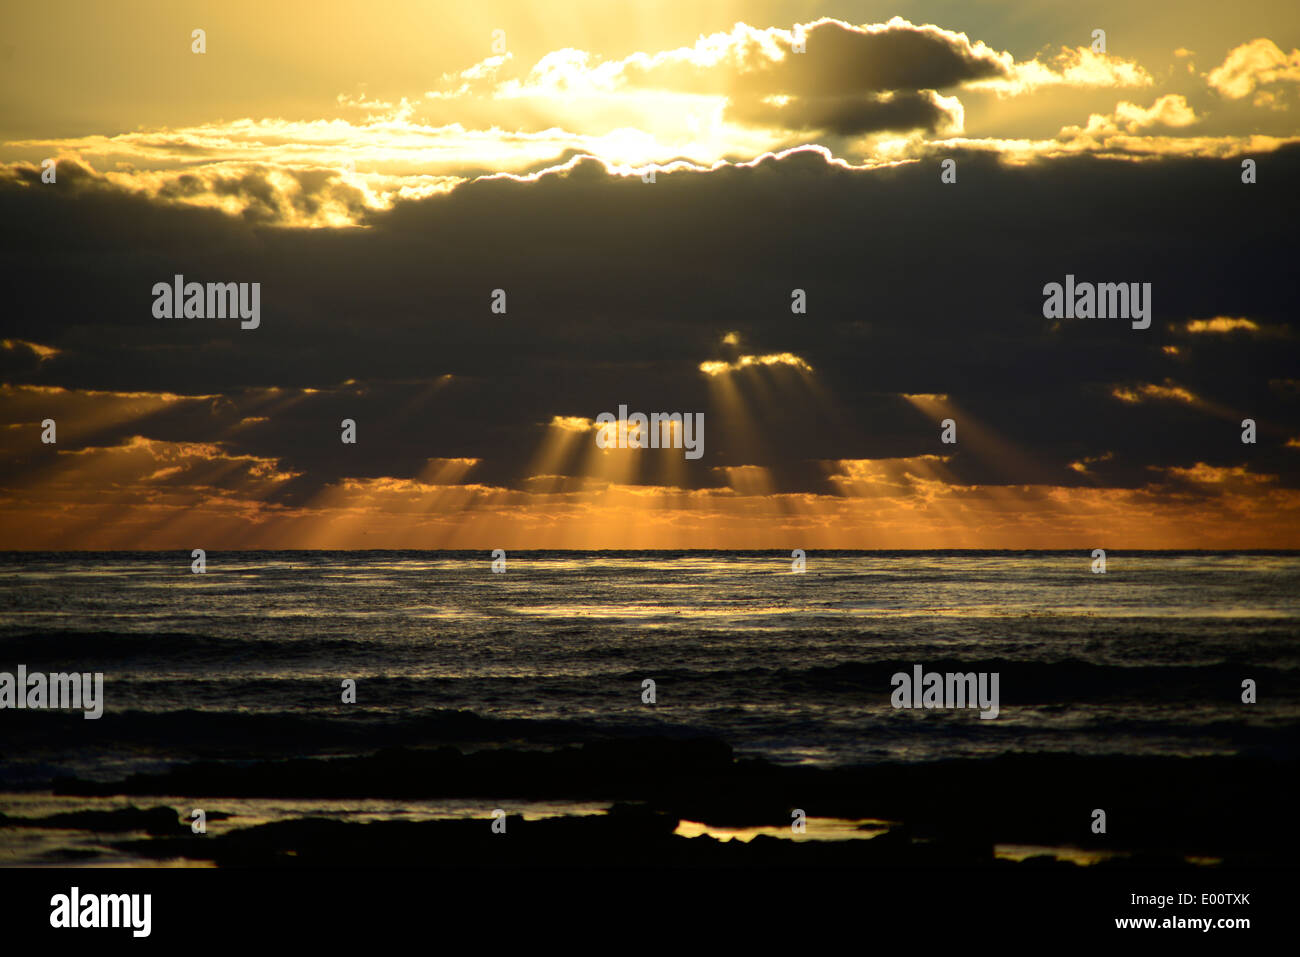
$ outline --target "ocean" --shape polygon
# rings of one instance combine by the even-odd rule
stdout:
[[[1300,699],[1300,553],[1110,553],[1106,573],[1095,575],[1087,552],[812,552],[804,574],[793,574],[789,555],[769,552],[510,552],[505,573],[493,573],[488,552],[209,552],[204,575],[192,573],[189,553],[0,553],[0,670],[104,672],[104,717],[85,721],[80,713],[4,710],[0,790],[40,787],[59,774],[106,781],[199,758],[364,754],[384,747],[448,743],[466,747],[534,747],[627,736],[718,737],[742,756],[762,756],[775,763],[833,766],[1046,752],[1092,755],[1295,755]],[[1001,714],[983,721],[976,710],[899,710],[890,706],[891,676],[918,666],[938,672],[998,672]],[[343,680],[356,681],[356,703],[342,703]],[[1258,701],[1242,703],[1244,680],[1256,682]],[[654,704],[642,700],[645,679],[654,681]]]

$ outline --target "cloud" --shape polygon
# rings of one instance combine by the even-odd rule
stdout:
[[[1300,49],[1294,49],[1288,55],[1271,40],[1261,37],[1233,48],[1222,63],[1206,75],[1207,84],[1225,98],[1240,99],[1246,97],[1260,85],[1282,82],[1300,82]]]
[[[3,149],[21,158],[0,169],[0,176],[36,185],[37,157],[55,155],[73,189],[109,187],[174,203],[213,209],[249,222],[294,227],[355,227],[401,203],[443,194],[488,175],[534,176],[588,155],[621,172],[743,164],[812,144],[856,168],[911,161],[955,150],[992,152],[1013,163],[1081,153],[1136,159],[1170,156],[1222,157],[1269,152],[1300,137],[1226,129],[1210,135],[1170,135],[1202,120],[1182,93],[1164,93],[1148,107],[1123,99],[1111,114],[1092,114],[1083,126],[1064,124],[1054,138],[1003,137],[999,129],[1008,110],[976,110],[984,128],[967,133],[969,111],[961,97],[1044,95],[1033,113],[1050,117],[1059,91],[1150,86],[1151,74],[1131,60],[1078,47],[1024,61],[960,32],[895,18],[885,23],[855,25],[827,18],[785,29],[736,24],[731,30],[699,37],[693,45],[611,58],[572,48],[554,49],[527,63],[509,52],[443,74],[435,87],[418,96],[371,96],[362,85],[323,104],[321,118],[246,117],[181,126],[8,142]],[[1274,91],[1255,94],[1272,111],[1286,108]],[[1256,70],[1250,76],[1281,77],[1290,67]]]
[[[1133,404],[1138,403],[1145,399],[1168,400],[1191,404],[1201,401],[1187,389],[1177,385],[1166,379],[1164,384],[1144,383],[1132,388],[1123,386],[1116,386],[1111,389],[1111,395],[1123,402]]]
[[[593,419],[577,416],[563,416],[557,415],[552,417],[550,425],[555,428],[570,432],[582,433],[595,431],[597,427]]]
[[[738,22],[730,32],[701,37],[695,45],[652,54],[638,53],[619,60],[601,60],[582,50],[561,50],[544,56],[529,72],[525,80],[504,87],[509,94],[607,92],[625,89],[655,89],[756,97],[779,94],[801,97],[833,97],[894,91],[948,88],[972,80],[1005,74],[1011,58],[961,34],[931,25],[917,26],[897,16],[887,23],[856,26],[829,17],[788,30],[779,28],[760,29]],[[794,52],[800,41],[807,52]]]
[[[1252,99],[1252,105],[1258,108],[1264,108],[1276,111],[1285,111],[1288,107],[1287,103],[1280,91],[1269,91],[1259,90]]]
[[[1167,94],[1156,99],[1150,107],[1143,107],[1130,101],[1120,101],[1111,114],[1092,113],[1084,126],[1066,126],[1054,140],[1021,143],[1019,150],[1023,154],[1056,155],[1066,152],[1092,152],[1118,156],[1187,155],[1224,155],[1224,151],[1245,151],[1247,144],[1262,145],[1265,138],[1211,137],[1183,137],[1136,135],[1142,129],[1155,126],[1178,128],[1194,125],[1199,119],[1182,94]],[[1278,139],[1270,149],[1276,149],[1283,141]]]
[[[1061,87],[1088,89],[1150,86],[1154,81],[1150,74],[1135,61],[1092,50],[1088,47],[1063,48],[1046,62],[1036,59],[1008,64],[1004,75],[968,84],[971,89],[992,91],[1001,96],[1020,96],[1048,88]]]
[[[942,96],[931,90],[913,93],[822,97],[771,97],[745,101],[729,110],[732,116],[742,122],[788,130],[819,131],[840,136],[849,136],[893,130],[902,131],[918,129],[941,133],[960,133],[963,126],[963,113],[960,102],[955,98]]]
[[[1184,127],[1195,123],[1198,118],[1182,94],[1167,94],[1156,99],[1150,108],[1143,108],[1132,102],[1125,101],[1118,103],[1113,117],[1117,124],[1122,124],[1131,133],[1148,126],[1159,125],[1170,127]]]
[[[1113,524],[1151,545],[1254,534],[1250,541],[1296,541],[1296,453],[1284,445],[1300,423],[1294,339],[1189,333],[1186,317],[1248,317],[1262,329],[1281,326],[1293,312],[1294,222],[1300,200],[1283,186],[1300,173],[1300,148],[1276,151],[1257,190],[1225,186],[1223,162],[1195,157],[1118,163],[1082,154],[1013,165],[973,150],[953,150],[967,191],[941,186],[933,161],[865,169],[809,148],[701,169],[684,163],[649,184],[582,157],[535,176],[482,178],[364,215],[362,230],[281,230],[72,175],[54,187],[14,178],[0,183],[0,215],[27,239],[8,253],[22,299],[5,316],[4,337],[59,351],[13,368],[0,395],[0,415],[19,428],[0,430],[0,506],[9,543],[97,541],[168,547],[198,534],[243,544],[414,544],[476,547],[489,538],[566,545],[746,545],[804,533],[808,541],[894,544],[1065,543]],[[1042,286],[1065,275],[1153,282],[1155,322],[1145,334],[1105,320],[1053,324],[1042,319]],[[263,317],[258,330],[152,317],[150,287],[173,274],[263,284]],[[600,452],[587,422],[617,407],[705,413],[704,458],[687,462],[678,450]],[[1203,464],[1277,479],[1243,484],[1203,515],[1190,504],[1210,494],[1166,471]],[[1236,423],[1248,415],[1260,424],[1260,444],[1243,452]],[[1172,328],[1182,349],[1173,382],[1161,332]],[[118,476],[135,504],[113,506],[107,475]],[[41,445],[39,422],[58,418],[59,445]],[[358,446],[339,443],[341,419],[358,422]],[[808,315],[790,315],[793,288],[808,291]],[[956,420],[959,444],[941,444],[939,420]],[[494,288],[508,291],[508,314],[489,312]],[[1234,514],[1262,519],[1252,532]],[[204,472],[201,457],[230,471]]]
[[[792,353],[786,352],[778,354],[756,355],[743,355],[731,362],[714,360],[700,363],[699,370],[709,376],[715,376],[751,367],[774,366],[787,366],[805,372],[813,372],[812,367],[806,360]]]
[[[59,354],[59,350],[52,347],[17,339],[5,339],[0,341],[0,347],[8,351],[25,352],[29,354],[39,362],[43,362],[55,357]]]
[[[1091,474],[1089,466],[1100,463],[1109,461],[1114,458],[1114,453],[1109,451],[1102,454],[1094,456],[1086,456],[1082,460],[1069,463],[1070,469],[1081,474]]]
[[[1100,158],[1133,161],[1185,158],[1223,159],[1272,153],[1289,145],[1300,143],[1300,136],[1279,137],[1264,135],[1184,136],[1136,135],[1119,132],[1105,116],[1094,113],[1087,127],[1070,126],[1063,128],[1056,137],[1041,140],[956,137],[926,142],[906,141],[898,144],[899,149],[883,148],[878,152],[881,160],[906,161],[904,157],[950,157],[954,150],[986,153],[998,157],[1007,164],[1020,165],[1072,156],[1089,155]]]
[[[855,26],[829,17],[790,29],[760,29],[738,22],[731,32],[701,37],[694,46],[652,54],[637,53],[620,60],[601,60],[584,51],[568,49],[545,55],[522,80],[503,80],[496,93],[507,97],[588,96],[653,91],[726,98],[726,116],[745,124],[846,135],[895,130],[960,131],[961,102],[939,90],[965,88],[1015,96],[1050,87],[1096,88],[1151,85],[1152,77],[1135,62],[1082,48],[1062,50],[1048,62],[1016,62],[1012,56],[958,32],[895,17],[886,23]],[[795,52],[801,41],[805,52]]]
[[[43,365],[55,359],[60,353],[59,349],[20,339],[0,339],[0,376],[20,375],[24,377],[38,372]]]
[[[897,17],[885,24],[857,26],[826,18],[788,30],[778,28],[758,29],[739,22],[732,31],[700,38],[694,46],[650,54],[637,53],[620,60],[601,60],[584,51],[568,49],[547,54],[520,80],[503,80],[493,92],[508,99],[634,95],[648,91],[720,98],[727,118],[741,124],[790,130],[816,130],[841,135],[905,129],[960,129],[960,105],[954,98],[938,95],[937,90],[1006,72],[1011,59],[961,34],[931,26],[917,26]]]
[[[167,203],[210,209],[253,223],[297,227],[344,227],[356,225],[368,210],[388,208],[397,199],[425,196],[450,189],[459,179],[443,177],[370,177],[361,181],[347,170],[224,162],[183,169],[98,172],[77,156],[64,156],[57,161],[58,181],[64,190],[74,194],[92,192],[120,192],[139,195]],[[0,168],[0,179],[40,187],[40,167],[20,163]]]
[[[1161,470],[1172,480],[1189,483],[1199,486],[1208,486],[1224,489],[1264,485],[1278,481],[1276,475],[1267,475],[1253,474],[1244,466],[1223,467],[1211,466],[1201,461],[1190,467],[1171,467]]]
[[[1206,320],[1189,320],[1185,327],[1188,332],[1193,334],[1206,333],[1226,333],[1236,331],[1258,332],[1260,327],[1257,323],[1245,318],[1234,318],[1221,316]]]
[[[50,489],[87,487],[94,490],[94,496],[110,496],[118,502],[155,500],[164,491],[185,491],[205,493],[212,490],[225,490],[255,499],[262,497],[269,486],[296,478],[293,473],[281,471],[274,459],[230,452],[219,443],[187,442],[170,442],[134,435],[118,445],[109,447],[90,446],[58,451],[54,467],[45,472],[42,487]]]

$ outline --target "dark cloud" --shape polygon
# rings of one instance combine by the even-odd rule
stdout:
[[[933,132],[959,125],[957,111],[946,107],[932,92],[902,94],[886,98],[854,96],[826,96],[794,99],[780,104],[756,100],[743,101],[728,108],[733,119],[747,124],[805,131],[816,130],[839,136],[851,136],[874,132],[922,129]]]
[[[624,71],[630,85],[725,93],[729,98],[727,117],[742,123],[849,135],[890,130],[923,129],[933,131],[952,122],[953,118],[932,93],[967,82],[1007,75],[1007,63],[989,48],[971,43],[966,36],[931,26],[918,26],[901,21],[872,27],[856,27],[833,20],[821,20],[807,30],[804,52],[794,52],[792,41],[775,32],[766,33],[764,42],[775,47],[782,55],[772,60],[754,35],[720,66],[677,60],[661,60],[646,65],[631,60]],[[781,104],[770,102],[773,96],[785,99]]]
[[[873,27],[858,28],[833,20],[822,20],[811,26],[806,35],[805,53],[793,53],[791,41],[773,32],[766,39],[785,55],[775,60],[762,54],[756,38],[741,49],[737,67],[723,69],[670,60],[641,65],[631,62],[625,70],[629,81],[637,85],[673,87],[695,91],[717,89],[720,82],[723,92],[753,96],[784,94],[810,98],[909,90],[942,89],[965,82],[1007,74],[1007,64],[987,47],[972,44],[966,36],[931,26],[918,26],[900,21]]]
[[[339,169],[299,168],[243,163],[230,163],[203,167],[195,171],[176,174],[154,174],[157,184],[152,184],[147,173],[138,185],[159,201],[192,204],[209,196],[213,201],[231,197],[246,222],[261,225],[291,224],[301,219],[313,219],[324,204],[333,205],[350,220],[359,218],[366,209],[361,191],[341,180]],[[41,183],[41,168],[28,164],[17,164],[0,171],[0,178],[14,185],[26,185],[38,189],[56,188],[61,197],[101,194],[110,197],[120,197],[123,190],[110,179],[74,158],[65,157],[58,160],[56,182],[52,184]]]
[[[940,183],[938,160],[867,172],[846,169],[811,151],[715,171],[659,173],[655,184],[607,175],[594,161],[526,183],[504,178],[467,183],[448,195],[401,203],[355,230],[284,230],[118,192],[69,163],[52,186],[27,177],[0,185],[7,301],[2,337],[56,347],[57,357],[8,365],[6,381],[78,389],[213,395],[96,422],[83,410],[59,448],[114,446],[137,434],[172,442],[220,442],[227,455],[274,461],[303,477],[278,486],[279,500],[298,503],[342,476],[418,476],[432,457],[479,457],[473,481],[521,485],[553,415],[592,417],[626,403],[632,411],[705,411],[706,456],[683,466],[688,485],[717,486],[719,466],[768,466],[778,490],[828,491],[825,460],[940,455],[959,482],[1143,486],[1175,466],[1245,467],[1296,486],[1300,399],[1274,383],[1296,379],[1296,339],[1184,334],[1189,318],[1241,315],[1270,326],[1293,322],[1300,148],[1259,155],[1260,182],[1244,187],[1235,160],[1105,161],[1081,157],[1010,168],[985,155],[957,153],[958,184]],[[151,287],[177,273],[194,280],[262,283],[262,327],[246,331],[229,321],[153,319]],[[1121,320],[1044,320],[1042,286],[1068,274],[1093,281],[1152,282],[1155,319],[1145,332]],[[753,431],[725,414],[700,362],[791,352],[813,365],[811,381],[778,364],[729,373]],[[50,398],[0,396],[7,422],[28,424],[5,437],[5,482],[30,479],[42,451],[20,452]],[[959,446],[940,445],[938,423],[900,393],[946,394],[958,414]],[[341,448],[337,428],[344,417],[357,419],[362,443]],[[1241,445],[1239,419],[1259,421],[1260,445]],[[808,315],[790,313],[794,288],[807,290]],[[1184,389],[1199,400],[1189,404],[1142,385]],[[489,312],[495,288],[508,292],[507,315]],[[101,396],[88,404],[106,410],[121,400]],[[1136,403],[1115,398],[1117,385],[1134,391]],[[721,344],[729,330],[740,333],[738,348]]]

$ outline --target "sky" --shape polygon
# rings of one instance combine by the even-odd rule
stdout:
[[[1300,12],[1293,3],[593,3],[244,2],[8,8],[0,36],[0,188],[6,303],[0,317],[0,549],[438,548],[1300,548],[1300,361],[1294,308],[1300,168]],[[700,449],[602,447],[620,410],[704,416]],[[186,283],[257,283],[257,324],[161,307],[177,275]],[[1047,308],[1050,288],[1071,283],[1124,284],[1134,314],[1091,319]]]

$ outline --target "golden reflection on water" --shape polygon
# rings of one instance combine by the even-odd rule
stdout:
[[[870,839],[887,832],[892,827],[892,822],[874,818],[852,819],[806,817],[806,830],[802,833],[795,833],[790,825],[774,826],[770,825],[734,828],[713,826],[700,822],[681,820],[674,832],[675,836],[693,838],[705,835],[721,841],[738,840],[745,843],[760,835],[797,841]]]
[[[1058,847],[1035,845],[1011,844],[997,844],[994,849],[996,858],[1018,863],[1030,858],[1044,856],[1086,867],[1114,858],[1121,858],[1129,856],[1126,852],[1094,850],[1085,849],[1069,846]],[[1188,864],[1211,867],[1222,863],[1222,859],[1211,857],[1186,856],[1182,859]]]

